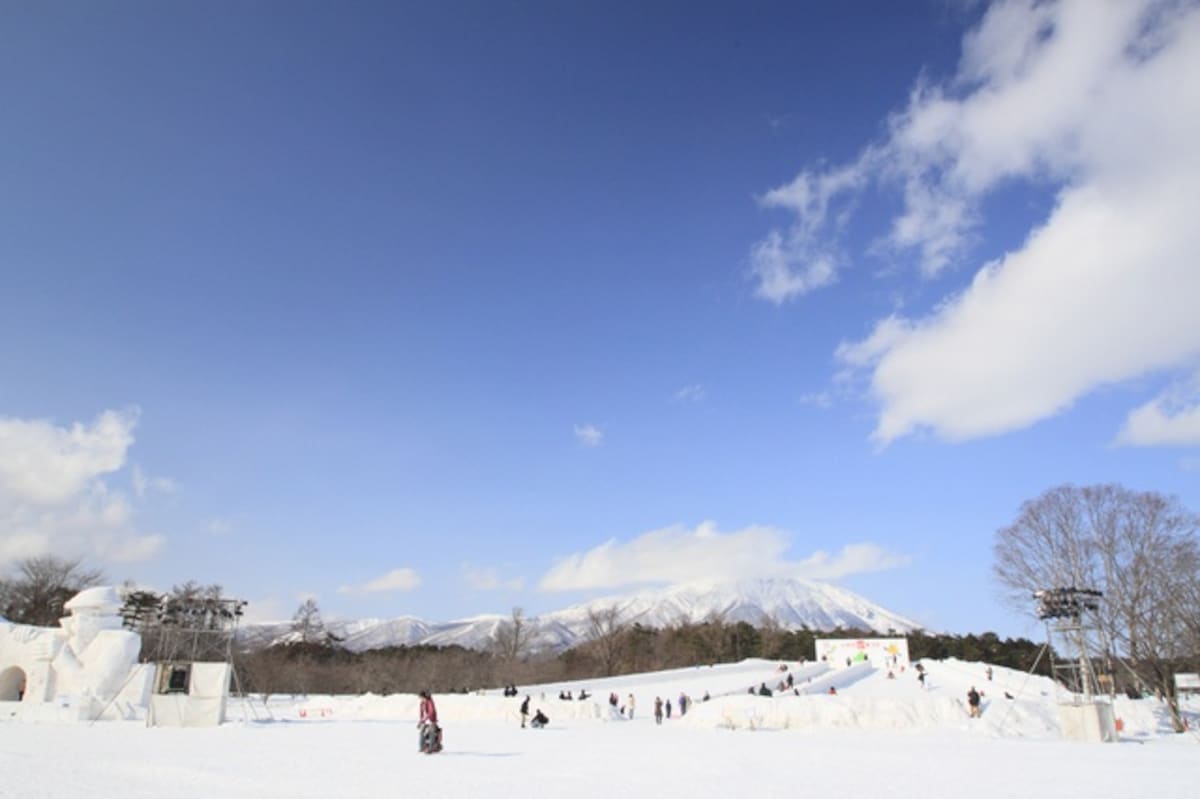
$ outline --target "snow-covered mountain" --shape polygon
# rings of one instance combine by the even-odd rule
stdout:
[[[721,618],[728,622],[744,621],[757,626],[770,618],[786,629],[834,630],[840,628],[867,629],[882,633],[892,630],[899,632],[917,629],[920,625],[845,589],[811,580],[771,578],[716,582],[693,582],[660,589],[645,590],[629,596],[604,598],[546,615],[543,619],[556,621],[572,629],[586,630],[591,612],[617,606],[623,620],[659,629],[681,622],[701,622],[710,618]]]
[[[715,618],[758,625],[770,618],[785,629],[807,628],[825,631],[847,628],[903,633],[922,627],[918,623],[889,611],[855,593],[827,584],[808,580],[775,578],[719,582],[695,582],[595,600],[525,620],[532,632],[532,647],[541,650],[565,650],[587,639],[593,615],[614,610],[620,622],[662,628],[685,622],[696,623]],[[470,648],[486,648],[494,641],[498,628],[511,618],[505,615],[486,615],[437,624],[410,617],[327,622],[326,630],[342,639],[342,645],[353,652],[402,645],[458,645]],[[260,642],[284,642],[295,639],[289,622],[247,625],[242,635]]]

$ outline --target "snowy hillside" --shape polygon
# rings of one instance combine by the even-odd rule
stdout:
[[[740,662],[521,688],[517,698],[498,693],[436,695],[446,750],[436,757],[416,753],[417,697],[413,695],[261,696],[229,699],[226,725],[184,730],[148,727],[142,722],[27,724],[0,720],[0,762],[13,764],[0,783],[0,797],[85,797],[89,799],[131,799],[138,797],[296,799],[406,795],[415,792],[431,797],[514,797],[540,793],[577,799],[601,799],[621,790],[636,796],[710,798],[804,795],[935,799],[966,794],[975,799],[1042,796],[1194,797],[1198,737],[1172,734],[1161,702],[1117,697],[1113,706],[1122,722],[1121,744],[1085,744],[1063,740],[1056,707],[1065,698],[1051,680],[995,666],[954,660],[922,660],[927,677],[923,687],[909,663],[888,667],[748,660]],[[550,718],[546,729],[522,729],[519,708],[525,695]],[[982,718],[970,719],[966,710],[966,691],[973,685],[984,691]],[[795,688],[766,697],[749,694],[754,686],[776,687],[790,675]],[[674,713],[659,724],[652,718],[655,698],[671,699]],[[1200,699],[1185,704],[1188,721],[1200,724]],[[678,712],[681,693],[692,698],[685,714]],[[616,711],[607,702],[613,693],[619,698]],[[568,689],[576,699],[558,699]]]
[[[702,622],[716,617],[728,622],[743,621],[757,625],[770,618],[787,629],[833,630],[846,627],[883,633],[917,630],[920,625],[849,591],[828,584],[798,579],[760,579],[729,582],[696,582],[600,599],[529,619],[534,649],[563,651],[587,639],[590,614],[615,608],[622,622],[661,628],[682,622]],[[400,645],[458,645],[470,648],[486,648],[507,616],[486,615],[437,624],[410,617],[327,622],[328,631],[342,639],[342,645],[354,652]],[[294,639],[289,622],[249,625],[242,632],[246,638],[263,642],[284,642]]]
[[[637,719],[651,718],[656,697],[677,703],[683,693],[693,702],[685,717],[673,719],[671,723],[705,729],[827,732],[838,728],[865,731],[893,730],[964,733],[974,737],[1058,740],[1063,736],[1057,706],[1075,697],[1049,678],[999,666],[950,658],[919,660],[927,679],[919,681],[916,663],[900,662],[895,666],[867,663],[787,662],[759,659],[616,676],[520,686],[518,698],[504,697],[501,689],[436,696],[446,723],[483,722],[519,723],[518,707],[525,695],[557,723],[620,723],[629,721],[627,708],[633,696]],[[390,721],[415,717],[417,698],[410,694],[258,697],[229,703],[230,718],[292,720],[319,718],[368,721]],[[1172,735],[1165,705],[1152,698],[1133,700],[1118,695],[1112,701],[1126,740],[1143,740]],[[973,686],[982,692],[982,718],[969,719],[965,695]],[[1185,715],[1193,724],[1200,720],[1200,698],[1183,703]],[[609,694],[618,696],[618,709],[608,706]],[[764,685],[773,693],[767,698],[756,693]],[[571,692],[572,700],[559,699],[561,693]]]

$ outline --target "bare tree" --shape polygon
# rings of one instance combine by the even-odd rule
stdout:
[[[528,653],[534,631],[526,618],[522,607],[513,607],[510,619],[502,622],[497,626],[492,642],[492,652],[509,667]]]
[[[292,625],[292,631],[297,635],[300,642],[307,644],[318,644],[323,645],[329,643],[329,638],[316,601],[310,597],[304,601],[293,616]]]
[[[627,625],[622,619],[622,612],[619,606],[614,604],[603,608],[592,608],[587,611],[588,625],[586,636],[587,640],[600,662],[604,676],[614,675],[626,651],[627,639]]]
[[[1151,492],[1136,492],[1114,484],[1088,487],[1060,486],[1023,505],[1016,521],[996,534],[994,574],[1013,604],[1026,611],[1034,609],[1029,595],[1040,589],[1069,587],[1098,589],[1105,594],[1097,617],[1107,646],[1119,657],[1126,658],[1141,679],[1167,698],[1177,732],[1183,729],[1172,678],[1177,669],[1200,658],[1200,594],[1195,587],[1200,578],[1200,517],[1186,510],[1174,499]]]
[[[49,555],[29,558],[18,562],[15,577],[0,582],[0,615],[13,622],[38,626],[54,626],[64,614],[64,604],[82,590],[99,585],[105,580],[101,570],[84,567],[80,559],[64,559]]]
[[[1100,579],[1100,565],[1097,549],[1091,545],[1092,537],[1084,507],[1085,499],[1082,490],[1072,486],[1062,486],[1046,492],[1036,499],[1023,503],[1016,522],[996,533],[994,575],[1007,593],[1006,600],[1017,609],[1028,611],[1031,607],[1031,593],[1045,588],[1097,586]]]
[[[219,600],[223,598],[223,587],[218,584],[203,585],[193,580],[189,580],[180,585],[173,585],[169,593],[169,599],[192,603],[206,601]]]

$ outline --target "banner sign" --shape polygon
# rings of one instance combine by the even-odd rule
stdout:
[[[1192,673],[1178,673],[1174,675],[1176,689],[1180,691],[1188,690],[1189,691],[1200,691],[1200,674]]]

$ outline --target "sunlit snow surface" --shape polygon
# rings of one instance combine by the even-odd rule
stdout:
[[[1056,693],[1050,681],[996,667],[989,683],[982,664],[927,661],[930,688],[921,689],[911,668],[890,680],[882,667],[830,668],[758,661],[523,689],[552,719],[545,730],[520,729],[516,700],[496,693],[436,696],[445,732],[445,752],[431,756],[417,754],[414,697],[276,697],[230,701],[231,723],[208,729],[147,728],[139,723],[56,724],[0,723],[0,797],[269,797],[482,796],[653,797],[820,796],[915,797],[1112,796],[1195,797],[1200,773],[1200,736],[1170,734],[1163,707],[1153,699],[1116,701],[1124,729],[1120,744],[1082,744],[1060,740],[1055,711]],[[749,686],[776,686],[790,672],[804,695],[748,696]],[[964,693],[973,683],[986,693],[983,719],[967,719]],[[616,691],[623,706],[634,693],[637,711],[633,721],[609,713],[608,694]],[[672,719],[656,725],[652,711],[656,695],[676,705]],[[558,700],[558,691],[584,687],[594,696],[585,702]],[[682,719],[676,709],[681,690],[698,700]],[[1200,705],[1186,708],[1193,727],[1200,726]]]

